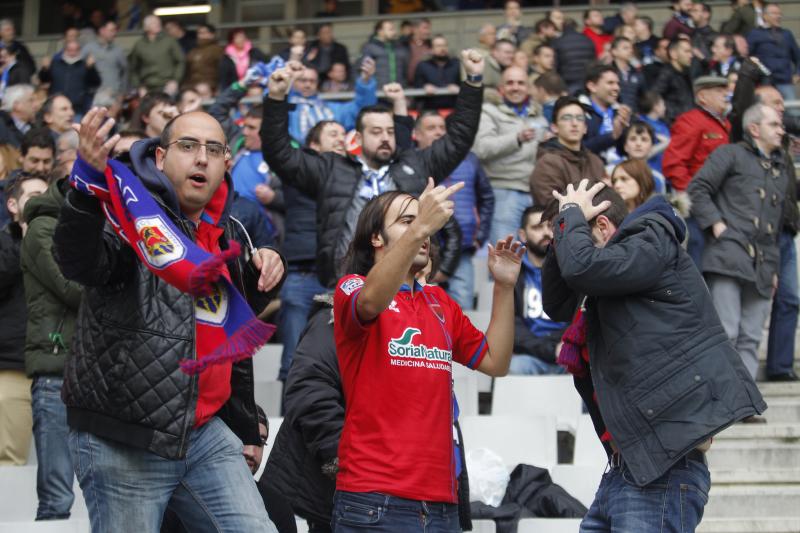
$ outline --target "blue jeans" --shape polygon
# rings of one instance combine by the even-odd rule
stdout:
[[[507,189],[494,188],[495,202],[495,206],[490,233],[490,245],[495,246],[498,240],[507,237],[510,233],[516,240],[520,225],[521,217],[525,209],[532,205],[532,198],[530,193],[515,190]]]
[[[776,84],[775,87],[781,94],[785,100],[796,100],[796,94],[795,87],[793,83],[787,83],[785,84]]]
[[[612,468],[604,474],[594,500],[580,527],[580,533],[693,533],[702,518],[710,487],[710,475],[707,467],[704,463],[683,458],[662,476],[644,487],[638,487],[630,481],[631,475],[625,465]]]
[[[688,232],[687,252],[690,257],[698,268],[702,271],[701,263],[705,242],[705,236],[703,231],[697,222],[692,216],[685,219]]]
[[[328,292],[319,282],[315,273],[294,271],[290,270],[280,292],[281,306],[279,325],[283,347],[281,362],[278,379],[284,382],[290,368],[294,352],[302,332],[307,324],[308,316],[313,304],[313,297]]]
[[[463,250],[456,270],[448,280],[447,292],[459,305],[464,310],[472,310],[474,307],[475,285],[474,280],[475,275],[473,261],[474,253]]]
[[[780,259],[779,272],[779,284],[773,301],[770,321],[767,354],[767,375],[772,376],[789,373],[794,369],[795,333],[798,321],[798,310],[800,303],[798,296],[798,265],[797,252],[793,235],[783,230],[779,236]]]
[[[188,531],[198,532],[241,531],[265,533],[277,533],[267,514],[255,482],[242,454],[243,444],[219,418],[214,417],[205,424],[190,432],[186,456],[180,460],[166,459],[147,451],[100,438],[90,433],[70,430],[69,445],[78,479],[86,502],[93,533],[158,533],[167,506],[177,514]]]
[[[74,498],[73,490],[74,472],[68,446],[68,429],[66,417],[66,408],[61,398],[63,378],[48,376],[34,377],[31,389],[33,424],[33,432],[36,446],[37,462],[37,488],[38,504],[36,520],[63,519],[69,518]]]
[[[514,354],[511,359],[509,370],[509,375],[546,375],[561,374],[565,373],[565,369],[558,365],[545,362],[537,357],[525,354]]]
[[[460,532],[457,504],[427,502],[400,498],[377,493],[359,493],[335,491],[332,524],[333,533],[354,533],[366,531],[378,533],[411,533],[415,532],[434,533],[453,533]]]

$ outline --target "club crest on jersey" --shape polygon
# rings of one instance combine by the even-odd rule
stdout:
[[[227,291],[219,284],[215,284],[212,293],[206,296],[196,298],[196,319],[200,322],[216,325],[220,325],[225,321],[228,311],[228,300]]]
[[[161,269],[183,258],[186,253],[186,248],[178,237],[159,216],[136,219],[136,230],[140,240],[137,244],[145,260],[156,269]]]
[[[349,297],[354,291],[358,289],[364,285],[364,280],[361,278],[350,278],[342,283],[339,288]]]

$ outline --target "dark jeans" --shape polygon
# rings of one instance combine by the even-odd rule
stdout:
[[[280,292],[281,308],[279,323],[283,347],[280,369],[278,379],[284,382],[288,373],[296,346],[308,320],[308,316],[313,304],[313,297],[319,294],[323,294],[328,291],[319,283],[315,272],[299,272],[290,270]]]
[[[644,487],[639,487],[630,481],[631,476],[624,464],[619,467],[614,467],[604,474],[594,500],[580,527],[580,533],[693,533],[702,518],[710,487],[710,476],[706,463],[683,458],[662,476]]]
[[[697,267],[702,273],[701,261],[705,243],[705,235],[697,222],[692,216],[685,219],[688,232],[687,252]]]
[[[66,417],[66,408],[61,399],[62,377],[43,376],[34,378],[31,390],[33,425],[33,432],[36,446],[37,462],[37,488],[38,504],[36,520],[63,519],[69,518],[74,498],[73,490],[74,472],[68,444],[68,429]]]
[[[798,265],[797,254],[793,234],[783,230],[779,236],[780,259],[779,272],[779,284],[773,300],[770,322],[767,355],[767,375],[771,376],[788,373],[794,369],[795,333],[798,321],[798,308],[800,304],[798,297]]]
[[[377,493],[357,493],[337,491],[334,498],[332,528],[335,533],[344,533],[368,531],[382,533],[411,533],[415,532],[434,533],[450,533],[460,532],[457,504],[427,502],[400,498]]]

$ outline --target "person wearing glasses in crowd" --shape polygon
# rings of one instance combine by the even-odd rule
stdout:
[[[229,215],[234,197],[231,177],[226,171],[230,154],[221,125],[209,114],[197,111],[177,116],[166,124],[160,137],[134,143],[130,151],[131,171],[106,159],[120,136],[107,137],[114,125],[103,108],[93,108],[81,122],[78,156],[71,178],[76,187],[67,194],[54,237],[54,254],[65,277],[85,287],[69,357],[65,363],[63,398],[70,428],[69,444],[88,507],[92,531],[158,531],[168,505],[189,531],[224,531],[275,532],[242,451],[242,445],[261,444],[255,400],[252,362],[248,357],[237,362],[225,357],[203,361],[227,350],[242,354],[231,342],[230,326],[238,334],[243,327],[229,323],[229,315],[238,314],[254,339],[247,346],[260,344],[267,333],[254,318],[279,289],[286,272],[282,256],[272,248],[255,248],[243,225]],[[190,254],[233,258],[221,263],[211,296],[195,296],[177,271],[170,278],[163,272]],[[125,200],[122,208],[96,196],[104,179],[108,164],[126,187],[119,188]],[[139,234],[126,233],[125,241],[112,230],[104,213],[111,211],[126,225],[124,215],[132,218]],[[201,365],[199,375],[182,371],[189,362]],[[231,241],[241,243],[239,255]]]
[[[552,199],[552,190],[565,190],[569,183],[577,184],[583,179],[598,180],[606,176],[603,161],[596,155],[584,147],[582,141],[587,130],[587,111],[576,97],[563,96],[558,99],[554,106],[551,128],[556,137],[540,145],[537,155],[538,159],[531,176],[531,191],[535,205],[546,206]]]

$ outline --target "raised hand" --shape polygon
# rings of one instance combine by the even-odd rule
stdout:
[[[79,133],[79,143],[78,152],[81,158],[98,171],[103,172],[106,166],[109,154],[120,138],[120,134],[115,134],[111,138],[107,138],[115,123],[114,119],[108,117],[108,109],[100,107],[94,107],[84,116],[79,125],[71,126]]]
[[[394,115],[407,116],[407,104],[404,91],[402,85],[393,81],[383,86],[383,91],[386,98],[392,102],[393,108]]]
[[[525,247],[519,241],[515,241],[512,235],[508,235],[505,239],[498,240],[496,246],[488,245],[488,267],[496,284],[513,287],[516,283],[520,271],[522,255],[525,253]]]
[[[463,188],[464,182],[459,182],[449,187],[439,186],[434,186],[433,178],[428,178],[428,184],[419,199],[419,204],[417,216],[412,225],[419,231],[421,236],[425,238],[432,236],[444,226],[453,215],[454,211],[454,202],[449,199],[453,194]]]
[[[364,82],[368,82],[374,75],[376,70],[376,64],[374,60],[370,57],[365,57],[362,61],[360,67],[361,77]]]
[[[559,210],[569,204],[576,204],[581,210],[586,220],[591,220],[609,208],[611,204],[608,200],[604,201],[597,205],[593,205],[593,200],[597,193],[603,189],[606,185],[602,182],[598,182],[588,189],[589,180],[583,178],[576,188],[572,183],[568,185],[563,195],[557,191],[553,191],[553,195],[559,202]]]
[[[483,55],[473,49],[466,49],[461,52],[461,57],[462,63],[468,75],[476,76],[483,74],[485,64],[484,61]]]

